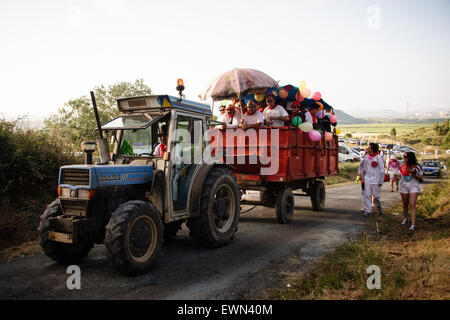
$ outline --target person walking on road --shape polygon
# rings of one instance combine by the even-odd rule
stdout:
[[[364,181],[363,203],[364,207],[364,216],[369,216],[372,212],[373,206],[377,207],[380,214],[382,214],[382,207],[380,199],[381,187],[384,180],[385,169],[384,166],[384,162],[382,158],[378,153],[379,148],[377,143],[370,143],[368,149],[367,148],[368,153],[360,163],[359,171],[359,175],[363,177]],[[373,197],[374,205],[372,205],[372,195]]]
[[[387,167],[386,171],[390,176],[390,180],[391,192],[394,192],[394,181],[396,184],[396,190],[399,191],[399,177],[400,173],[399,168],[400,165],[399,162],[395,156],[396,155],[391,155],[390,158],[387,163]]]
[[[416,230],[416,201],[419,194],[421,190],[419,184],[419,183],[423,178],[423,171],[416,158],[414,152],[406,152],[404,156],[405,163],[400,166],[401,179],[400,182],[400,192],[403,204],[403,210],[404,218],[401,224],[405,225],[408,221],[408,210],[410,207],[411,215],[411,226],[409,229],[413,231]]]

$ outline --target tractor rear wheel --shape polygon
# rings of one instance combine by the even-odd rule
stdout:
[[[311,194],[311,201],[313,208],[314,211],[321,211],[324,209],[326,196],[325,187],[324,183],[321,181],[315,181],[312,187]]]
[[[148,272],[159,254],[163,237],[163,227],[160,215],[152,204],[147,201],[129,201],[119,206],[112,215],[106,227],[105,242],[108,258],[115,269],[125,274],[134,276]]]
[[[294,212],[295,202],[294,196],[292,190],[289,188],[282,188],[278,193],[276,201],[276,211],[277,219],[280,224],[289,224],[293,217]]]
[[[51,203],[40,218],[40,224],[38,230],[39,232],[40,244],[47,256],[58,262],[65,264],[72,264],[77,262],[86,256],[93,246],[93,240],[91,236],[87,235],[77,243],[73,244],[62,243],[49,240],[50,219],[62,215],[62,211],[59,198]]]
[[[220,247],[228,243],[233,237],[238,225],[240,209],[240,197],[239,188],[231,171],[225,168],[216,167],[210,171],[203,185],[201,197],[200,216],[191,218],[187,221],[191,237],[198,243],[203,246],[213,248]]]

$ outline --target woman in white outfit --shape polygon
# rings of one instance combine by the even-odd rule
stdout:
[[[416,228],[415,221],[416,223],[416,201],[418,196],[421,191],[419,183],[423,178],[423,171],[421,167],[418,163],[414,152],[406,152],[404,156],[405,163],[400,166],[401,179],[400,182],[400,193],[402,198],[404,218],[401,224],[406,224],[408,221],[408,209],[411,208],[411,226],[409,229],[414,231]]]

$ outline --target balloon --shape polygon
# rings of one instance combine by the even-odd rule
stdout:
[[[302,123],[302,119],[298,116],[295,116],[294,118],[293,116],[292,123],[294,126],[298,126]]]
[[[309,138],[313,141],[318,141],[320,140],[322,136],[321,135],[318,131],[314,130],[313,130],[308,133]]]
[[[319,111],[316,113],[316,117],[320,119],[324,118],[324,114],[323,111]]]
[[[307,98],[311,95],[311,91],[307,88],[302,89],[300,91],[301,95],[305,98]]]
[[[284,99],[288,97],[288,91],[284,89],[281,89],[279,92],[279,94],[280,98]]]
[[[316,101],[320,100],[322,97],[320,92],[316,92],[312,95],[312,99]]]
[[[340,129],[336,129],[336,133],[337,135],[341,134],[341,130]]]
[[[295,99],[300,102],[301,102],[305,99],[304,98],[301,94],[299,90],[296,94]]]
[[[332,115],[330,118],[330,122],[332,123],[336,123],[338,119],[337,118],[335,115]]]
[[[299,129],[299,133],[303,133],[303,130]]]
[[[301,123],[298,127],[305,132],[309,132],[313,130],[313,126],[312,124],[308,122],[303,122],[305,123]]]
[[[264,100],[265,96],[264,93],[255,93],[254,96],[256,101],[260,102]]]
[[[325,132],[324,137],[325,135],[325,140],[327,141],[331,141],[333,138],[333,134],[330,132]]]
[[[302,80],[299,85],[299,90],[307,88],[307,84],[306,81]]]

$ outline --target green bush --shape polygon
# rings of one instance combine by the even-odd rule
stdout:
[[[11,122],[0,119],[0,199],[7,198],[9,203],[40,197],[51,194],[55,195],[57,186],[59,170],[60,166],[67,164],[79,163],[81,159],[77,159],[70,151],[65,149],[64,143],[56,138],[41,131],[21,128],[20,123],[21,119]]]

